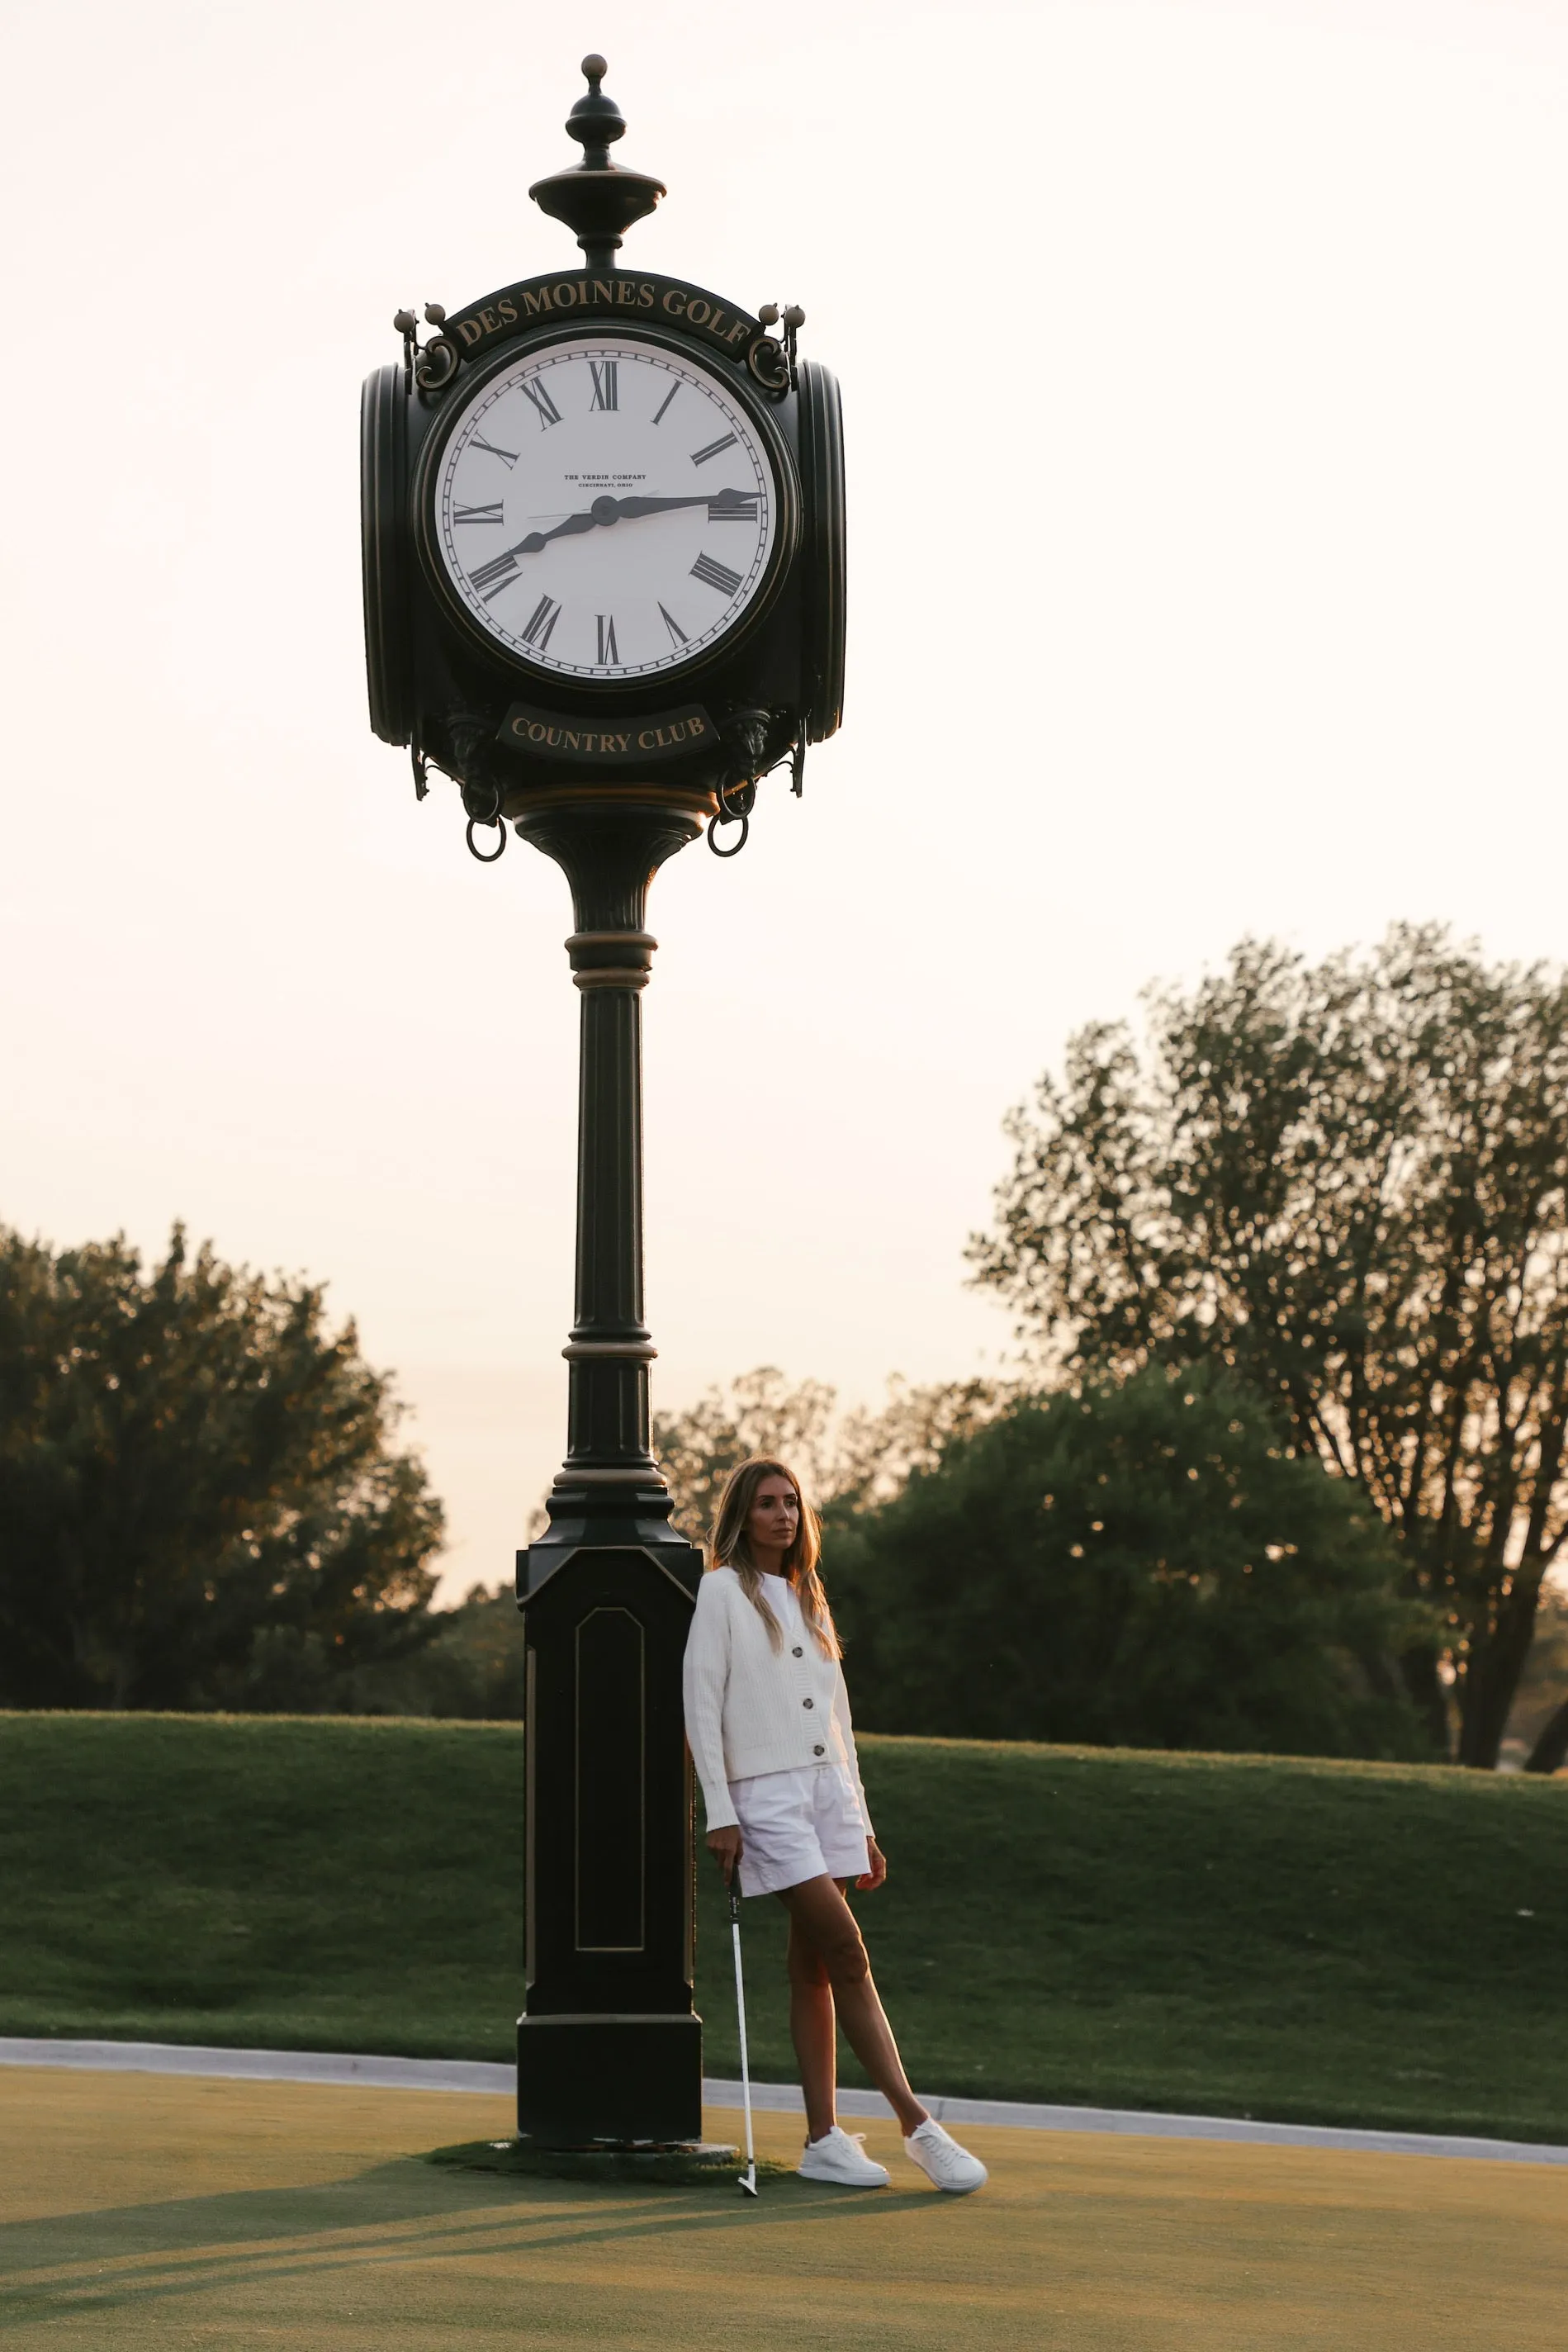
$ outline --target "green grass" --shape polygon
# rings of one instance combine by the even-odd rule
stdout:
[[[935,2091],[1568,2140],[1568,2010],[1562,1998],[1562,1948],[1568,1923],[1568,1784],[1424,1768],[866,1738],[862,1761],[891,1882],[859,1906],[881,1986],[916,2083]],[[517,1726],[377,1720],[0,1715],[0,2032],[507,2058],[519,1990],[522,1738]],[[780,1979],[782,1914],[760,1901],[744,1910],[753,2064],[759,2080],[792,2074]],[[710,2074],[738,2071],[724,1909],[705,1858],[700,1875],[699,1988]]]

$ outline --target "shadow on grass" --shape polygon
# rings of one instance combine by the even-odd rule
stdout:
[[[0,2225],[0,2326],[135,2306],[167,2297],[355,2268],[574,2249],[671,2234],[763,2229],[805,2219],[841,2222],[866,2212],[939,2206],[927,2190],[857,2195],[790,2178],[768,2184],[762,2199],[741,2200],[731,2181],[698,2188],[659,2188],[444,2173],[416,2157],[382,2164],[348,2179],[304,2188],[272,2188],[140,2204]]]

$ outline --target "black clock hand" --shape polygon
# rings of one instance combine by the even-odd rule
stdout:
[[[580,511],[570,515],[549,531],[529,533],[506,552],[512,554],[538,552],[550,541],[566,535],[576,535],[592,530],[599,519],[593,512]]]
[[[755,504],[755,495],[725,488],[717,493],[660,498],[638,496],[619,499],[606,496],[596,499],[591,509],[571,514],[547,532],[531,532],[507,551],[512,554],[539,552],[549,542],[566,535],[579,535],[599,526],[608,527],[622,520],[694,507],[706,507],[711,510],[745,512]]]
[[[674,497],[632,497],[597,503],[618,505],[620,518],[630,518],[664,511],[703,506],[720,511],[744,511],[756,507],[756,494],[726,489],[715,494]],[[606,521],[618,518],[603,517]]]

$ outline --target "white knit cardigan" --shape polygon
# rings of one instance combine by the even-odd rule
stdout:
[[[702,1576],[684,1662],[685,1714],[688,1741],[704,1793],[708,1832],[737,1822],[728,1783],[757,1775],[833,1762],[848,1766],[869,1834],[871,1826],[859,1771],[846,1688],[839,1662],[823,1656],[807,1627],[799,1642],[787,1636],[779,1652],[772,1650],[767,1626],[731,1568],[720,1567]]]

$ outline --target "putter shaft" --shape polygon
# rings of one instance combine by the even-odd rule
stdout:
[[[749,2086],[749,2074],[739,1922],[740,1885],[738,1864],[732,1871],[729,1893],[742,2081],[747,2169],[738,2183],[742,2193],[754,2197],[758,2195],[755,2150]]]

